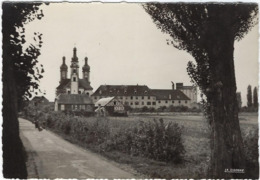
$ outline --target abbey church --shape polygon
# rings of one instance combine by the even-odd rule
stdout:
[[[80,78],[79,69],[79,63],[77,55],[77,50],[75,47],[73,50],[73,55],[71,59],[70,71],[70,75],[68,79],[68,67],[66,64],[66,58],[64,57],[61,59],[63,60],[62,64],[60,68],[60,79],[58,87],[56,89],[55,107],[55,111],[74,110],[83,110],[87,112],[92,112],[94,108],[94,105],[92,100],[90,97],[93,91],[93,89],[90,84],[90,78],[89,80],[90,71],[90,67],[88,64],[88,59],[89,58],[85,57],[85,63],[83,67],[82,68],[82,78]]]
[[[68,77],[68,66],[66,65],[66,61],[65,57],[62,58],[63,62],[60,68],[60,80],[59,85],[56,89],[56,97],[60,94],[84,94],[91,95],[93,90],[92,86],[91,88],[89,77],[90,73],[90,67],[88,64],[88,59],[89,58],[85,57],[85,64],[82,68],[82,79],[80,79],[79,70],[79,63],[77,55],[77,50],[75,47],[73,50],[73,56],[71,59],[70,71],[70,75],[68,79],[67,75]]]

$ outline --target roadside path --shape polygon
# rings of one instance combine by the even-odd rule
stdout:
[[[128,178],[137,178],[132,174],[126,171],[128,170],[123,170],[119,167],[120,165],[114,162],[110,162],[106,159],[96,154],[72,144],[59,137],[53,133],[48,131],[44,130],[40,132],[36,129],[32,123],[24,119],[19,118],[20,128],[20,136],[22,140],[28,155],[29,163],[27,166],[28,172],[28,178],[79,178],[121,178],[119,179]]]

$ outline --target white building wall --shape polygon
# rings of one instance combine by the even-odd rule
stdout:
[[[71,77],[71,94],[78,94],[78,78],[76,74],[74,73]],[[75,82],[74,80],[75,78]]]

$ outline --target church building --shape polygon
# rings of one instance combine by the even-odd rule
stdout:
[[[88,112],[92,112],[94,109],[94,104],[90,96],[92,94],[93,90],[93,89],[90,84],[90,67],[88,64],[88,59],[89,58],[85,57],[85,63],[83,67],[82,68],[82,79],[80,78],[79,73],[79,63],[77,55],[77,50],[75,47],[73,50],[73,56],[71,60],[70,71],[70,75],[68,79],[67,75],[68,77],[68,66],[66,65],[66,61],[65,57],[62,58],[63,62],[60,68],[60,78],[59,85],[56,89],[55,110],[56,111],[64,111],[68,110],[70,111],[79,110],[83,110]]]
[[[65,57],[62,58],[63,62],[60,68],[60,80],[59,85],[56,89],[56,97],[60,94],[86,94],[90,96],[92,93],[93,89],[90,84],[90,78],[89,80],[90,74],[90,67],[88,64],[88,59],[89,58],[85,57],[85,63],[83,67],[82,68],[82,79],[80,79],[79,74],[79,63],[77,55],[77,50],[75,47],[73,50],[73,56],[71,61],[70,70],[70,78],[66,77],[68,76],[68,66],[67,66],[65,61],[66,61]]]

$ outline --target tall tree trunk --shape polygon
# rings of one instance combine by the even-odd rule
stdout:
[[[236,83],[234,65],[233,55],[234,49],[234,38],[229,38],[233,36],[220,36],[224,34],[220,33],[217,37],[211,52],[212,57],[213,61],[211,63],[212,73],[212,97],[210,97],[211,101],[210,102],[212,106],[211,111],[212,112],[211,117],[212,140],[211,165],[211,173],[213,176],[213,178],[242,178],[244,174],[240,173],[229,173],[235,169],[245,169],[245,162],[243,142],[240,129],[238,115],[238,105],[236,95]]]
[[[27,178],[27,172],[25,162],[25,155],[23,145],[20,139],[19,134],[19,127],[17,115],[17,96],[12,61],[9,57],[7,51],[9,51],[8,46],[4,40],[3,49],[3,112],[3,134],[2,139],[3,147],[3,174],[5,178]]]

